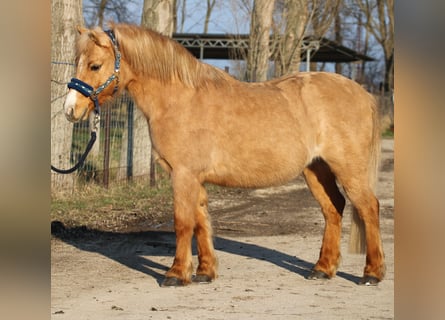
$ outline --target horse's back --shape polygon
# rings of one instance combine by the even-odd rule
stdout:
[[[308,117],[313,117],[318,118],[328,116],[334,121],[341,116],[345,120],[353,117],[362,116],[367,113],[372,112],[375,106],[372,96],[362,87],[358,83],[339,74],[324,72],[302,72],[294,75],[276,79],[270,83],[280,88],[286,93],[290,100],[296,99],[294,106],[296,108],[306,108],[305,111]]]

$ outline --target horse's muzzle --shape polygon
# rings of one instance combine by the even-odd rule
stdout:
[[[70,107],[65,110],[65,115],[68,121],[73,122],[75,122],[74,115],[74,111],[72,107]]]
[[[67,107],[65,110],[65,115],[68,121],[73,122],[77,122],[81,120],[86,120],[87,118],[88,107],[85,108],[80,116],[76,117],[74,113],[74,108],[72,107]]]

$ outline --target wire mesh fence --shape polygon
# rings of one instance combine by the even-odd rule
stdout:
[[[155,177],[154,168],[151,164],[151,145],[147,123],[145,117],[136,107],[133,101],[127,94],[123,94],[113,101],[101,107],[101,118],[97,134],[97,139],[90,153],[81,167],[75,173],[71,174],[72,184],[67,184],[71,190],[64,190],[65,193],[73,192],[78,188],[90,184],[99,184],[107,187],[111,184],[120,183],[136,180],[146,180],[153,186]],[[81,121],[73,124],[69,164],[74,165],[82,155],[90,138],[89,121]]]

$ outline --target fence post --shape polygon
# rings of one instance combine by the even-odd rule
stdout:
[[[155,161],[153,156],[153,152],[151,150],[150,159],[150,187],[155,187],[156,185],[156,172]]]
[[[103,108],[105,112],[105,122],[104,127],[105,125],[104,135],[105,133],[104,142],[104,163],[103,161],[104,170],[103,183],[105,188],[108,188],[109,184],[109,171],[110,149],[110,133],[111,111],[111,105],[110,105]]]
[[[129,99],[127,107],[127,119],[128,129],[127,150],[127,180],[131,180],[131,179],[133,175],[133,127],[134,121],[133,117],[134,111],[134,104],[133,99]]]

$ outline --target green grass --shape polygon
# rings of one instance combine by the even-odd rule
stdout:
[[[389,128],[382,133],[382,137],[385,138],[394,138],[394,129],[395,128],[391,127]]]
[[[61,197],[52,197],[50,217],[51,221],[59,221],[68,227],[74,227],[85,226],[94,229],[105,231],[129,231],[140,230],[141,226],[145,228],[155,225],[165,223],[173,218],[173,197],[169,179],[164,174],[160,174],[156,187],[150,187],[148,180],[116,184],[111,184],[108,189],[96,184],[92,183],[81,186],[72,195]]]

